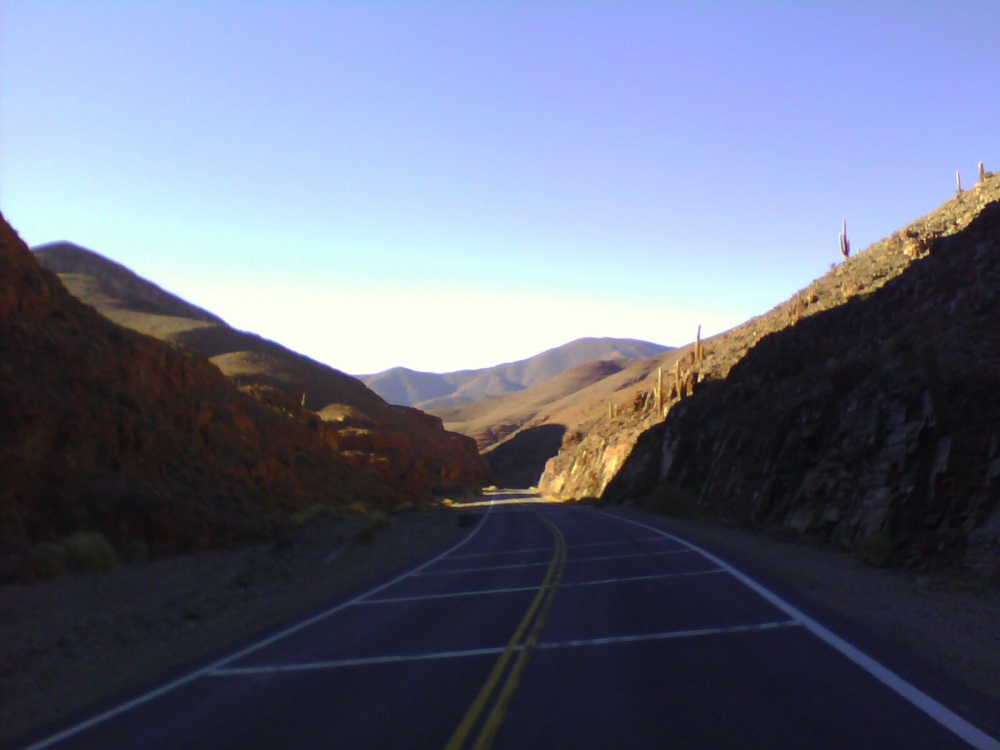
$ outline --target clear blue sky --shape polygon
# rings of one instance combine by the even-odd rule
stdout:
[[[846,216],[854,248],[864,248],[952,196],[956,169],[972,184],[977,162],[1000,172],[1000,3],[992,2],[441,2],[63,2],[0,0],[0,208],[29,244],[65,239],[95,249],[228,320],[351,373],[373,372],[396,365],[439,372],[517,359],[585,335],[635,337],[673,345],[691,341],[697,323],[713,334],[764,312],[828,270],[839,257],[837,235]]]

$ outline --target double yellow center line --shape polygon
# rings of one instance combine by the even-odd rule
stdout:
[[[556,542],[554,554],[544,579],[531,604],[483,686],[447,744],[444,750],[459,750],[463,747],[505,674],[506,679],[475,741],[471,746],[471,750],[486,750],[491,746],[496,733],[504,719],[508,705],[520,682],[531,652],[537,643],[563,577],[566,561],[566,543],[564,535],[557,526],[539,513],[534,511],[551,530]],[[507,669],[514,653],[520,651],[511,668]]]

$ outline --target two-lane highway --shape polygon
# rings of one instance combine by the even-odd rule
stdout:
[[[517,500],[485,502],[481,521],[457,546],[407,574],[132,701],[29,745],[32,750],[43,748],[477,748],[1000,748],[1000,743],[719,558],[662,531],[593,509]]]

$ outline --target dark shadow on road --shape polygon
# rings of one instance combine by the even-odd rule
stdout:
[[[537,485],[548,459],[557,454],[561,446],[567,428],[560,424],[547,424],[521,431],[483,454],[492,470],[497,486],[515,489],[531,487]]]

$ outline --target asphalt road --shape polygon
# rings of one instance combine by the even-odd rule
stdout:
[[[995,740],[792,605],[720,559],[664,532],[586,507],[510,502],[482,506],[482,520],[458,546],[393,581],[149,693],[31,744],[29,748],[269,748],[674,748],[1000,748]]]

